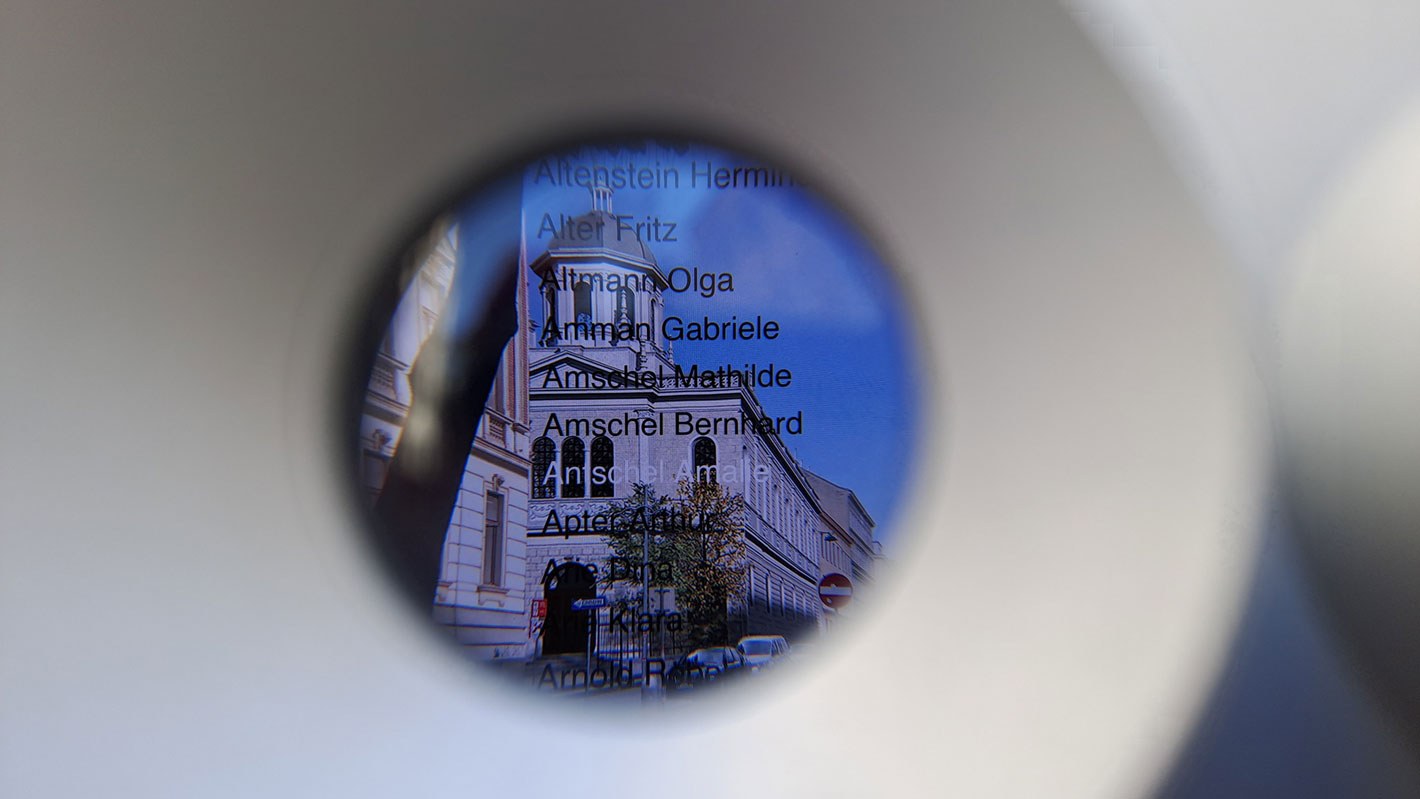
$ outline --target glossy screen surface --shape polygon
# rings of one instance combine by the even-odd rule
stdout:
[[[358,433],[358,479],[374,542],[402,584],[466,655],[527,689],[552,696],[626,696],[629,691],[660,701],[706,696],[710,686],[758,678],[819,650],[873,605],[871,588],[906,535],[892,524],[912,461],[920,374],[907,306],[876,250],[854,224],[797,175],[739,153],[680,140],[626,139],[545,153],[485,182],[432,222],[401,260],[398,293],[377,308],[383,323],[367,370]]]

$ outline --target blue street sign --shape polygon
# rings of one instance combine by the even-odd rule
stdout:
[[[594,609],[604,607],[610,604],[606,596],[598,596],[593,598],[581,599],[574,600],[571,608],[575,611]]]

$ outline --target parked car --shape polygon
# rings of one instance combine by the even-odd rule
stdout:
[[[741,637],[736,648],[741,653],[752,670],[757,670],[771,665],[789,653],[790,647],[786,639],[779,635],[752,635]]]
[[[747,663],[745,657],[736,647],[708,647],[695,650],[678,659],[666,673],[666,684],[673,688],[682,688],[713,681],[734,675],[746,669]]]

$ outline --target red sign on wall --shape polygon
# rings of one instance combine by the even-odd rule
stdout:
[[[822,578],[819,584],[819,594],[824,605],[830,608],[841,608],[851,602],[853,591],[851,581],[844,575],[835,573],[826,575]]]

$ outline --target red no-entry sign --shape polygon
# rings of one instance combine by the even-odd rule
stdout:
[[[819,584],[819,594],[825,606],[836,609],[845,606],[851,601],[853,592],[851,581],[845,575],[835,573],[826,575],[822,578]]]

